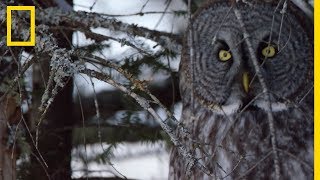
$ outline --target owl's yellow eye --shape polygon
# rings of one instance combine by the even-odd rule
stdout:
[[[264,57],[271,58],[275,56],[276,54],[276,50],[274,46],[270,45],[268,45],[268,46],[262,49],[262,54]]]
[[[222,61],[226,61],[230,60],[232,56],[230,52],[226,50],[220,50],[219,53],[219,59]]]

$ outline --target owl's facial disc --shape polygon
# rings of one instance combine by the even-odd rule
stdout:
[[[270,60],[276,57],[278,52],[278,48],[276,44],[272,42],[261,41],[257,49],[257,53],[258,61],[259,61],[261,67],[266,62],[264,61]],[[251,60],[247,58],[244,58],[242,61],[244,62],[245,70],[242,74],[242,85],[245,92],[248,93],[250,89],[250,85],[253,83],[250,81],[257,77],[254,75],[254,71],[250,73],[249,72],[250,67],[247,64],[251,62],[245,62]],[[265,40],[267,38],[266,36]]]
[[[257,59],[260,73],[259,76],[265,83],[267,90],[270,94],[272,103],[285,102],[282,100],[300,100],[313,85],[313,45],[310,37],[306,34],[306,30],[300,22],[295,20],[293,14],[288,14],[284,16],[273,11],[267,6],[255,4],[258,8],[253,8],[248,11],[248,7],[244,6],[237,7],[242,15],[242,20],[249,35],[249,39],[251,43],[250,50],[247,44],[243,32],[239,25],[239,21],[232,11],[227,3],[222,4],[206,8],[193,16],[191,25],[193,32],[191,37],[188,30],[186,44],[182,53],[181,74],[183,80],[181,84],[181,89],[191,89],[195,96],[196,100],[202,103],[207,107],[218,106],[225,110],[228,109],[232,112],[237,110],[240,106],[254,99],[255,106],[264,107],[265,100],[261,94],[263,90],[258,78],[255,73],[257,68],[255,62],[251,58],[253,50]],[[190,92],[184,95],[189,96]]]

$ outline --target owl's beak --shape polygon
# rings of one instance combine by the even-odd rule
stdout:
[[[242,84],[244,89],[247,94],[249,90],[249,73],[248,72],[244,72],[242,76]]]

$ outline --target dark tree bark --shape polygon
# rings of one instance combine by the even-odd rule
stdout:
[[[8,144],[8,139],[10,135],[9,133],[8,124],[12,125],[17,124],[21,117],[21,112],[15,100],[11,97],[7,97],[0,100],[0,180],[11,180],[16,179],[16,150],[12,148],[12,145]]]
[[[50,177],[50,179],[55,179],[60,180],[67,179],[71,179],[71,165],[72,135],[72,129],[67,130],[63,131],[56,131],[57,129],[61,129],[67,126],[71,126],[75,123],[72,113],[72,93],[73,87],[71,79],[57,96],[54,101],[52,106],[49,111],[46,118],[42,124],[40,128],[39,141],[39,149],[43,156],[48,166],[47,170]],[[33,159],[33,164],[30,179],[44,179],[46,176],[45,172],[39,163],[37,159]]]
[[[38,128],[37,126],[40,116],[38,108],[41,103],[41,97],[45,88],[44,81],[47,82],[49,74],[49,65],[50,57],[46,56],[40,56],[36,61],[36,63],[33,67],[33,75],[32,108],[29,115],[29,123],[31,131],[34,132],[39,128],[38,148],[44,160],[48,166],[45,171],[45,167],[35,147],[33,150],[33,156],[31,156],[31,163],[28,178],[26,179],[39,180],[47,179],[58,180],[71,179],[71,161],[72,139],[72,128],[64,131],[56,131],[61,128],[73,126],[75,122],[73,115],[73,101],[72,97],[73,87],[73,78],[65,79],[66,83],[65,87],[63,87],[55,98],[45,118]],[[71,45],[72,31],[55,31],[57,32],[52,32],[57,39],[59,47],[70,49]],[[56,5],[54,0],[48,1],[40,1],[36,6],[40,5],[43,8],[51,7]],[[32,1],[23,1],[24,5],[35,5]],[[72,0],[68,0],[67,2],[72,6]],[[36,136],[34,133],[34,140]]]

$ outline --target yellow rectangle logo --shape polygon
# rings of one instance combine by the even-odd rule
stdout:
[[[7,46],[35,46],[35,6],[7,6]],[[12,41],[11,37],[12,27],[12,11],[30,11],[30,40],[28,41]]]

